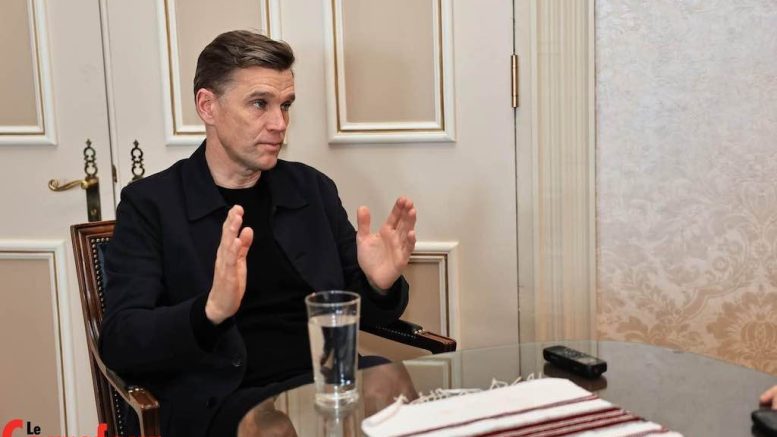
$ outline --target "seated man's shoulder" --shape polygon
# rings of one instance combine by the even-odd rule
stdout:
[[[171,193],[178,190],[180,185],[180,167],[183,161],[179,161],[166,169],[138,180],[133,181],[123,188],[122,195],[127,195],[139,198],[146,198],[165,197]]]
[[[291,161],[280,159],[277,161],[276,168],[282,171],[290,173],[294,175],[318,175],[323,173],[311,165],[296,161]]]
[[[117,219],[123,216],[122,212],[133,211],[137,214],[142,215],[153,221],[162,221],[162,216],[170,220],[176,220],[185,214],[185,191],[180,169],[181,161],[162,171],[130,183],[121,190],[120,200],[117,211]]]
[[[276,169],[294,179],[299,183],[307,183],[319,181],[325,181],[331,183],[332,181],[325,173],[310,165],[301,162],[281,160],[278,160]]]

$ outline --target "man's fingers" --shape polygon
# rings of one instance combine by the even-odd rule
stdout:
[[[250,227],[246,227],[240,232],[239,236],[233,238],[227,249],[222,254],[223,261],[227,267],[231,268],[235,266],[240,259],[245,259],[248,251],[253,240],[253,231]]]
[[[240,233],[238,239],[240,242],[240,247],[238,253],[238,258],[245,258],[252,243],[254,236],[253,228],[248,227],[244,227]]]
[[[235,205],[229,210],[222,227],[222,236],[220,245],[224,247],[228,247],[232,240],[237,237],[242,223],[243,213],[244,213],[243,208],[239,205]]]
[[[405,198],[400,196],[396,201],[389,215],[386,220],[385,225],[387,225],[392,229],[396,229],[403,211]]]
[[[234,266],[239,260],[245,260],[245,258],[248,254],[248,249],[251,249],[251,244],[254,240],[254,230],[248,227],[245,227],[236,238],[232,240],[232,244],[229,249],[229,254],[226,258],[227,266]]]
[[[404,206],[408,209],[403,209],[403,211],[397,226],[397,230],[401,239],[405,239],[409,231],[413,230],[416,222],[416,211],[411,202],[410,201]]]
[[[407,240],[406,238],[407,244],[407,249],[411,254],[413,250],[414,250],[416,242],[416,237],[415,230],[412,230],[408,232]]]
[[[242,243],[240,238],[234,238],[224,252],[222,258],[224,265],[228,268],[227,272],[232,272],[232,268],[237,264],[238,258],[242,248]]]
[[[206,317],[215,323],[219,323],[236,312],[245,289],[245,258],[253,240],[253,230],[247,227],[242,229],[244,211],[241,206],[235,205],[229,210],[222,227],[222,234],[216,258],[213,284],[206,305]]]
[[[357,232],[358,236],[363,237],[367,237],[370,233],[371,221],[371,217],[370,212],[368,208],[364,206],[360,206],[357,210]]]
[[[409,260],[409,258],[414,250],[416,241],[415,231],[411,229],[408,233],[405,239],[400,242],[401,246],[401,254],[405,265]]]

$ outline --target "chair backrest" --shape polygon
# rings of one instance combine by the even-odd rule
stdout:
[[[99,354],[98,344],[103,315],[105,309],[104,292],[106,284],[106,277],[104,273],[104,255],[113,234],[115,221],[102,221],[75,225],[71,226],[71,236],[75,258],[88,347],[99,422],[107,423],[109,432],[113,435],[126,435],[128,405],[103,375],[105,367]]]

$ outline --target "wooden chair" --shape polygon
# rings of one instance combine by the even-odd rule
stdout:
[[[99,420],[103,423],[107,423],[109,435],[126,435],[128,421],[135,421],[136,417],[127,417],[129,410],[128,405],[136,414],[139,427],[143,436],[160,436],[159,403],[151,392],[141,387],[128,384],[106,366],[101,359],[98,348],[98,341],[105,308],[104,293],[107,279],[104,270],[104,253],[112,237],[115,224],[114,220],[79,224],[71,226],[71,236],[75,257],[79,286]],[[422,327],[399,319],[390,326],[363,328],[368,332],[388,339],[436,353],[456,351],[456,340],[425,331]]]

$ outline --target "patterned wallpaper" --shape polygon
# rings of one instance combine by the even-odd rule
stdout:
[[[777,0],[596,0],[596,28],[598,299],[598,327],[601,338],[651,343],[705,354],[777,374],[777,30]]]

